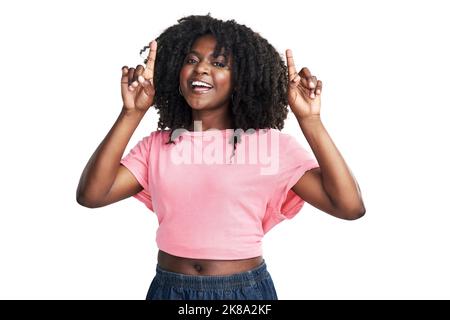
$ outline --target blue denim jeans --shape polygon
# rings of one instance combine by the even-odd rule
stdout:
[[[188,275],[166,271],[161,268],[157,265],[156,270],[156,274],[152,281],[146,297],[147,300],[277,300],[277,294],[272,280],[264,261],[261,265],[251,270],[245,272],[222,276],[208,276]]]

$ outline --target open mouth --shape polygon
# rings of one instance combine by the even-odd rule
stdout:
[[[208,92],[214,87],[208,83],[202,81],[198,81],[194,80],[196,81],[190,81],[190,86],[193,92],[197,93],[201,93],[203,94]]]

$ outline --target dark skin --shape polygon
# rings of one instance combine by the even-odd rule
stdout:
[[[319,163],[320,168],[308,170],[291,189],[308,203],[325,212],[339,218],[351,220],[361,217],[365,211],[358,185],[320,120],[320,99],[322,88],[322,82],[312,75],[306,67],[297,74],[291,50],[286,50],[290,84],[288,92],[289,104],[298,121],[301,128]],[[133,132],[146,112],[153,103],[155,91],[153,85],[153,74],[157,43],[152,40],[148,60],[146,66],[139,65],[135,68],[122,67],[121,91],[124,104],[120,115],[110,131],[89,160],[81,176],[77,191],[77,200],[79,204],[91,208],[102,207],[129,197],[141,191],[142,187],[131,172],[119,163]],[[197,39],[185,60],[180,73],[180,90],[193,111],[193,119],[201,121],[202,127],[194,130],[223,129],[232,128],[232,120],[229,112],[230,99],[233,86],[231,74],[231,56],[228,64],[224,64],[224,56],[212,57],[216,41],[213,36],[207,35]],[[255,268],[263,262],[262,256],[239,260],[217,260],[195,259],[174,256],[160,250],[158,254],[158,264],[164,269],[174,272],[196,275],[225,275],[242,272]],[[214,87],[206,93],[193,92],[189,82],[194,79],[205,81]]]
[[[319,209],[329,214],[342,219],[353,220],[360,218],[365,214],[365,209],[358,183],[352,174],[350,169],[329,135],[320,118],[322,86],[322,81],[317,79],[305,66],[297,74],[292,52],[289,48],[286,52],[286,57],[289,78],[288,99],[289,106],[296,117],[300,127],[312,150],[320,166],[307,172],[291,189],[304,200]]]
[[[232,60],[230,56],[228,63],[225,62],[224,56],[213,57],[214,49],[216,45],[216,39],[211,35],[205,35],[197,39],[192,46],[191,51],[187,56],[180,72],[180,87],[184,98],[192,109],[193,121],[200,121],[202,127],[194,129],[197,131],[205,131],[211,128],[222,129],[233,128],[229,105],[233,86],[232,87],[231,66]],[[160,250],[158,254],[158,264],[164,269],[171,271],[185,274],[200,275],[223,275],[247,271],[256,267],[261,264],[263,260],[261,256],[248,259],[223,261],[221,260],[192,259],[174,256]],[[210,84],[214,87],[205,93],[197,93],[192,90],[190,83],[193,78]],[[194,130],[193,124],[189,130]]]
[[[208,130],[209,128],[222,129],[232,128],[232,122],[229,105],[232,88],[231,67],[232,59],[225,64],[225,56],[212,57],[217,40],[211,35],[206,35],[197,39],[192,46],[191,51],[186,57],[182,68],[180,72],[180,86],[182,94],[186,101],[192,109],[192,116],[194,121],[201,121],[204,130]],[[203,93],[196,92],[191,88],[191,80],[200,80],[212,85],[213,88]]]

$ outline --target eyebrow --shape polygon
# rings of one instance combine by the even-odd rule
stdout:
[[[187,54],[194,54],[198,56],[203,56],[200,53],[194,50],[192,50]],[[227,55],[223,53],[218,53],[220,54],[216,57],[222,56],[226,58],[227,56]],[[209,55],[212,56],[213,56],[213,52],[212,54]]]

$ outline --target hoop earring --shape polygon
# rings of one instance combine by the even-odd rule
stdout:
[[[181,90],[181,86],[179,84],[179,94],[184,97]]]

